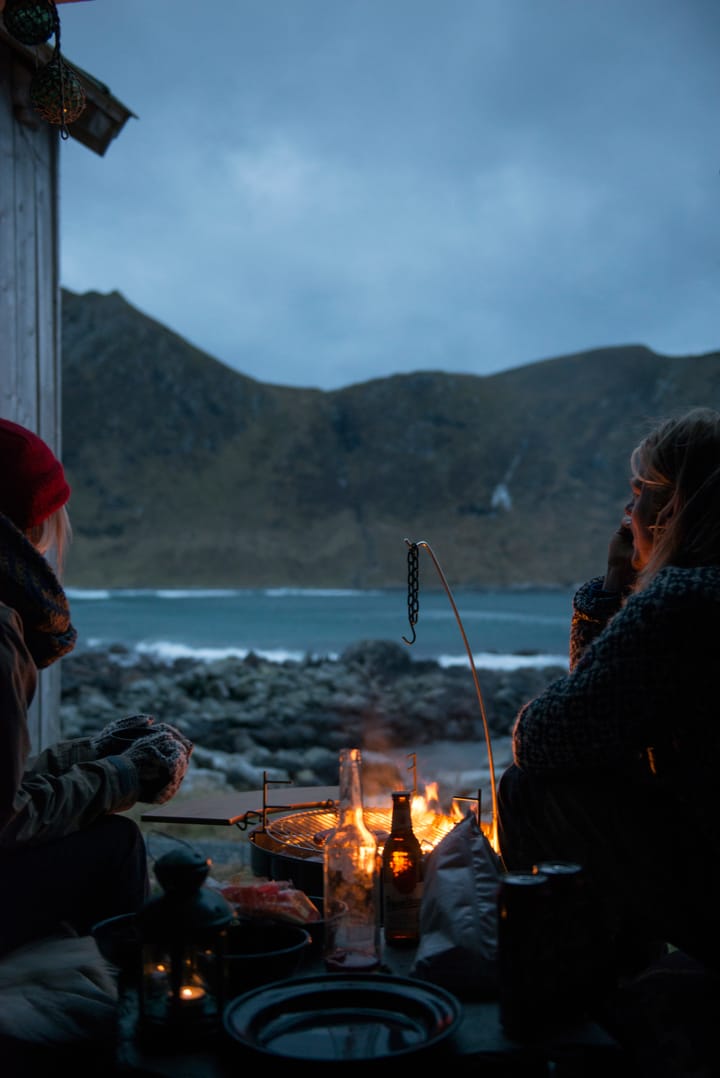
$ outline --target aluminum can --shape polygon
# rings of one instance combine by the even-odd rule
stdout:
[[[503,1030],[512,1039],[523,1040],[537,1036],[546,1025],[548,1017],[548,990],[552,982],[549,974],[551,957],[549,928],[551,912],[551,887],[548,877],[540,872],[508,872],[501,877],[497,897],[498,927],[498,961],[499,1015]]]
[[[593,902],[586,873],[581,864],[565,861],[542,861],[534,866],[534,871],[547,877],[550,888],[551,907],[548,932],[551,957],[552,984],[550,988],[552,1007],[563,1021],[579,1020],[587,1016],[593,1004],[609,987],[609,955],[601,928],[601,921]]]

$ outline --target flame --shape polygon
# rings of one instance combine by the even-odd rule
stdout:
[[[417,792],[413,795],[411,806],[411,814],[413,829],[419,841],[424,852],[431,850],[448,833],[452,830],[463,816],[453,803],[451,815],[445,813],[440,802],[437,782],[426,783],[424,795]]]
[[[438,782],[430,782],[425,785],[424,795],[417,792],[413,795],[411,806],[411,814],[413,829],[425,854],[433,849],[456,825],[465,815],[457,801],[453,800],[449,814],[444,811],[439,796]],[[495,851],[499,852],[493,824],[482,821],[481,828]]]

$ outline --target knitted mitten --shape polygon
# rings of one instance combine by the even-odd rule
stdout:
[[[188,751],[192,751],[193,743],[173,726],[167,723],[159,723],[150,715],[138,714],[112,721],[90,740],[97,758],[121,754],[129,748],[131,742],[154,733],[166,733],[176,738]]]
[[[147,735],[155,731],[155,720],[151,715],[137,714],[111,721],[97,734],[92,737],[91,744],[98,758],[120,754],[128,748],[130,742]]]
[[[174,734],[160,731],[152,733],[135,741],[121,756],[132,763],[137,770],[140,787],[138,799],[141,803],[164,804],[175,795],[187,771],[193,746],[187,747],[187,739],[180,740]]]

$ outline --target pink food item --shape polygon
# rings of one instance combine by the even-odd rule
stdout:
[[[236,913],[240,916],[270,917],[302,924],[320,919],[320,912],[304,892],[297,889],[291,881],[271,881],[267,880],[254,883],[234,883],[230,878],[220,889],[225,898],[235,907]]]

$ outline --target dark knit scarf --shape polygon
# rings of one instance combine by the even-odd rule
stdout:
[[[50,564],[8,518],[0,513],[0,600],[17,612],[22,621],[25,642],[37,667],[42,668],[49,666],[74,648],[78,633],[71,624],[68,600],[62,587]]]

